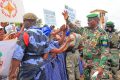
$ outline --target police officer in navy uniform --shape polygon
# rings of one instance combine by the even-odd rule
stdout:
[[[44,57],[47,56],[45,55],[51,52],[54,53],[59,53],[63,50],[67,43],[71,41],[69,38],[66,42],[65,42],[63,46],[62,46],[58,49],[54,47],[54,45],[49,43],[49,39],[48,38],[40,29],[41,28],[36,27],[36,23],[37,17],[35,14],[31,13],[26,13],[24,16],[24,26],[27,30],[22,33],[20,35],[18,39],[16,47],[12,58],[10,71],[9,76],[9,80],[12,80],[16,78],[16,71],[19,66],[20,66],[18,75],[17,80],[45,80],[46,76],[45,78],[45,70],[44,72],[45,67],[44,64],[46,63],[45,60],[48,57]],[[26,37],[25,39],[25,34],[24,34],[26,31]]]

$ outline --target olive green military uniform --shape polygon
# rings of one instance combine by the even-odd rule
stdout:
[[[68,73],[68,80],[80,80],[79,66],[78,60],[79,56],[79,51],[77,49],[74,53],[72,52],[67,52],[66,61],[67,75]]]
[[[80,54],[79,53],[78,49],[77,49],[79,45],[80,41],[80,34],[76,34],[74,33],[76,36],[74,43],[75,43],[73,48],[67,51],[66,52],[66,56],[67,54],[66,59],[66,65],[68,77],[68,80],[80,80],[79,66],[79,64],[78,59]]]

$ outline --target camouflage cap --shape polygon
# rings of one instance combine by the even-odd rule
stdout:
[[[94,18],[98,17],[98,14],[92,14],[94,13],[87,15],[87,18]]]
[[[22,17],[25,19],[37,20],[38,19],[36,15],[32,13],[27,13]]]

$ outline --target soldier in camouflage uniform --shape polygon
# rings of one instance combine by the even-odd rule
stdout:
[[[107,57],[109,56],[108,41],[108,37],[105,31],[98,26],[99,22],[99,19],[97,14],[91,14],[87,16],[88,20],[88,27],[84,27],[84,28],[79,26],[75,26],[74,24],[70,22],[68,18],[69,18],[69,16],[66,10],[64,13],[63,11],[63,14],[64,18],[69,26],[70,30],[76,33],[81,34],[82,38],[82,45],[84,46],[83,51],[84,60],[87,62],[91,62],[91,63],[88,63],[87,67],[85,68],[88,69],[89,69],[89,74],[84,75],[86,76],[86,80],[90,80],[90,75],[88,78],[87,75],[89,75],[91,70],[90,70],[94,65],[92,63],[91,61],[94,61],[94,59],[100,59],[100,63],[98,67],[105,65],[107,64],[105,64],[107,60],[106,58],[106,60],[102,59],[107,56]]]
[[[119,56],[120,52],[119,47],[119,38],[118,34],[115,30],[114,28],[115,26],[113,22],[111,21],[110,21],[106,23],[106,31],[108,35],[109,39],[109,44],[111,56],[111,60],[109,60],[110,64],[108,64],[112,67],[110,67],[114,75],[116,74],[114,73],[116,73],[118,69],[119,61],[120,57]]]

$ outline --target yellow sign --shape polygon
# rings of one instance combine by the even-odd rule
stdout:
[[[14,10],[16,10],[15,6],[9,1],[8,0],[8,4],[4,7],[3,8],[8,11],[8,12],[10,16],[11,14]]]

